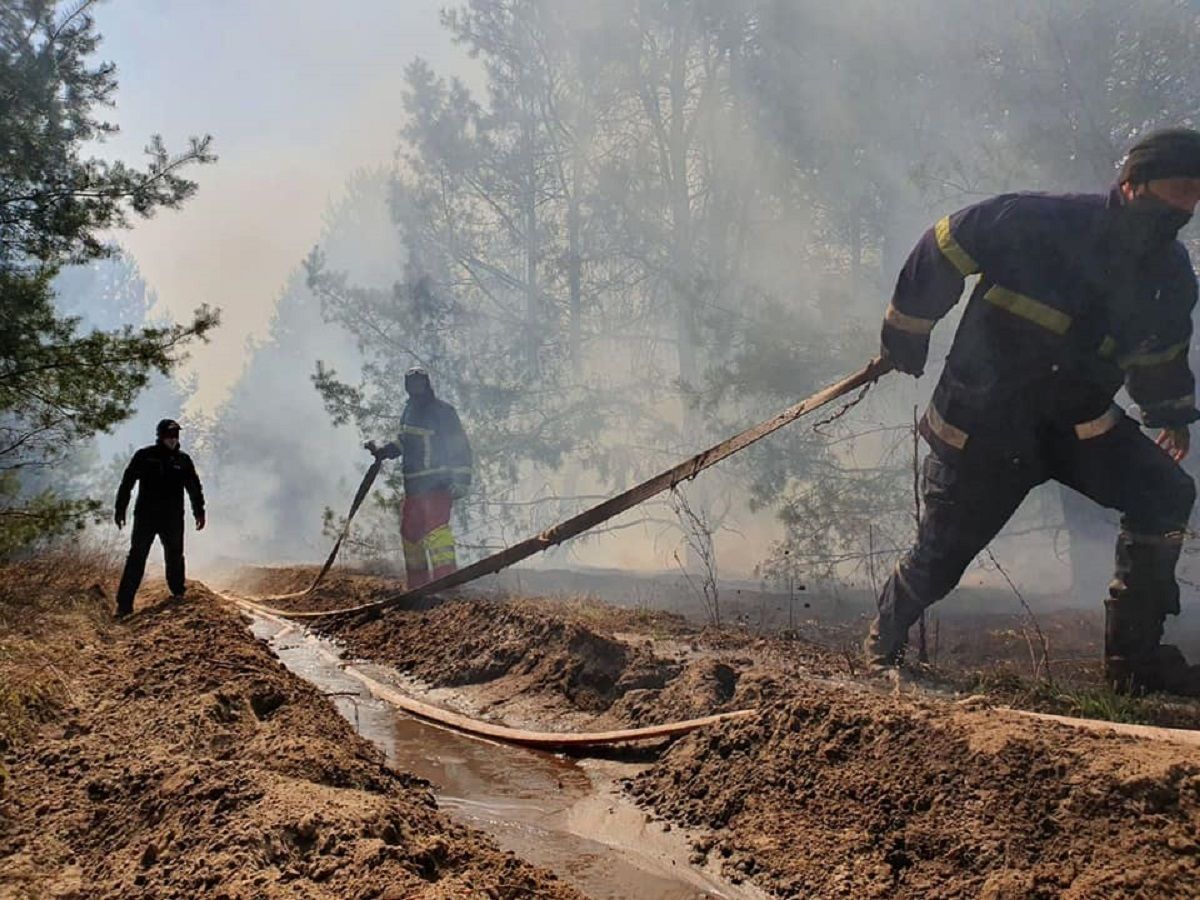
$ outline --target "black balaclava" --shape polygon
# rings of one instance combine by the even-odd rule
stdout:
[[[405,388],[411,402],[420,404],[429,402],[434,396],[429,375],[425,369],[418,367],[414,367],[405,373]],[[424,384],[424,391],[413,393],[418,384]]]
[[[178,439],[180,430],[180,426],[175,420],[169,419],[164,419],[159,421],[156,427],[156,436],[160,445],[164,438],[172,437]]]
[[[1200,133],[1183,127],[1154,131],[1131,148],[1122,166],[1118,181],[1135,187],[1156,179],[1179,177],[1200,178]],[[1189,211],[1178,209],[1148,193],[1143,193],[1122,207],[1124,228],[1132,244],[1145,251],[1172,241],[1193,216]]]

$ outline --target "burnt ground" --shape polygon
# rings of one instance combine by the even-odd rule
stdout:
[[[57,597],[39,605],[14,588],[7,569],[0,627],[0,737],[4,776],[0,778],[0,896],[7,898],[341,898],[580,897],[577,892],[439,813],[427,782],[389,768],[377,748],[358,736],[320,692],[289,672],[253,637],[232,607],[195,583],[183,603],[158,602],[162,589],[142,591],[139,611],[125,624],[111,622],[103,589],[59,584]]]
[[[325,625],[353,654],[391,664],[432,688],[432,694],[513,724],[563,729],[651,723],[752,706],[759,715],[694,733],[675,742],[626,785],[629,792],[655,814],[690,834],[698,860],[719,859],[727,873],[785,897],[1195,897],[1200,870],[1200,755],[1192,746],[1075,729],[988,707],[990,702],[1024,699],[1028,705],[1077,713],[1083,688],[1050,687],[1019,678],[1019,661],[1029,646],[1020,632],[975,638],[1001,659],[984,679],[967,667],[896,685],[868,681],[855,671],[858,658],[817,629],[785,638],[765,637],[741,628],[701,629],[677,615],[573,600],[458,598],[419,610],[396,609]],[[1196,704],[1153,698],[1134,707],[1096,694],[1097,711],[1183,724],[1196,722]],[[977,703],[964,704],[954,687],[972,687]],[[1061,637],[1068,641],[1079,630],[1064,618]]]

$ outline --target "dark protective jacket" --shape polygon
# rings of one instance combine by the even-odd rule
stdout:
[[[184,507],[183,497],[185,489],[189,497],[193,514],[198,517],[204,513],[205,503],[202,487],[194,465],[189,455],[177,449],[173,451],[159,443],[136,450],[125,471],[116,498],[115,512],[121,517],[125,516],[134,484],[138,483],[138,493],[134,512],[135,518],[151,522],[164,522],[182,519]]]
[[[401,451],[405,493],[413,495],[456,487],[465,491],[470,485],[472,476],[472,450],[455,408],[448,403],[439,399],[430,392],[427,398],[416,400],[410,399],[402,412],[398,440]]]
[[[941,219],[917,244],[902,270],[884,322],[882,341],[887,352],[918,372],[923,366],[933,325],[959,300],[966,276],[979,275],[920,430],[939,455],[1003,455],[1012,459],[1035,451],[1045,429],[1072,429],[1081,440],[1103,434],[1122,418],[1112,398],[1124,384],[1148,427],[1182,426],[1198,419],[1188,353],[1198,284],[1185,247],[1176,241],[1141,249],[1122,214],[1119,190],[1107,195],[1008,194],[995,197]]]

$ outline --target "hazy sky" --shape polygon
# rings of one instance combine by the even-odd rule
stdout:
[[[223,308],[223,323],[209,345],[194,352],[194,367],[200,378],[199,402],[207,408],[229,388],[240,372],[246,339],[263,333],[286,277],[319,238],[323,211],[353,169],[390,160],[402,116],[400,96],[403,69],[416,55],[426,58],[442,73],[470,65],[439,24],[438,11],[446,0],[356,0],[343,4],[305,0],[115,0],[96,8],[97,27],[104,37],[98,56],[117,63],[119,87],[113,118],[123,131],[102,152],[136,161],[151,133],[162,133],[170,149],[183,149],[190,134],[212,133],[220,162],[192,171],[201,188],[181,212],[163,212],[117,237],[132,253],[167,311],[181,318],[203,302]]]

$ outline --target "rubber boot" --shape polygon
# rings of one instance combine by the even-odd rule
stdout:
[[[1173,576],[1181,542],[1173,537],[1141,536],[1122,533],[1118,539],[1116,576],[1110,586],[1110,596],[1106,603],[1105,649],[1104,679],[1115,691],[1133,694],[1162,691],[1188,696],[1200,696],[1200,667],[1188,664],[1177,647],[1161,644],[1166,615],[1179,613],[1178,586]]]
[[[896,567],[883,586],[878,601],[878,614],[872,622],[863,646],[867,669],[877,671],[898,666],[903,662],[910,628],[920,617],[922,610],[929,604],[920,600],[903,571],[905,564],[902,560]]]
[[[1105,678],[1110,687],[1116,692],[1134,695],[1156,692],[1164,692],[1186,697],[1200,697],[1200,666],[1188,663],[1180,650],[1176,646],[1159,644],[1139,657],[1105,655]]]
[[[1104,657],[1104,675],[1106,683],[1118,693],[1139,693],[1157,688],[1146,685],[1147,680],[1157,682],[1154,678],[1147,678],[1151,671],[1155,652],[1160,646],[1165,615],[1126,591],[1122,591],[1123,585],[1119,579],[1114,581],[1110,590],[1112,594],[1105,604],[1106,611]]]
[[[901,630],[887,626],[880,616],[876,616],[870,626],[863,647],[865,661],[869,670],[878,671],[899,666],[903,660],[907,642],[907,629]]]

